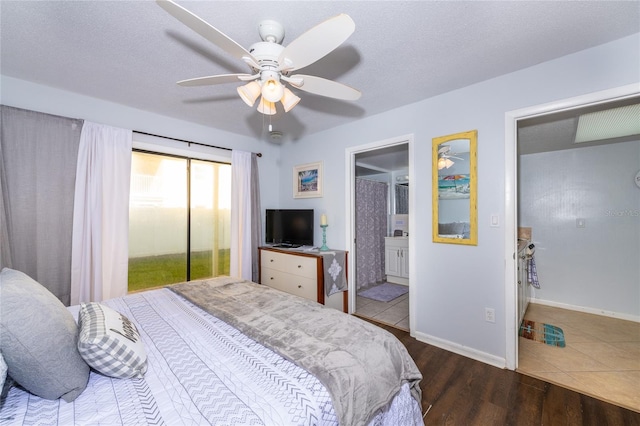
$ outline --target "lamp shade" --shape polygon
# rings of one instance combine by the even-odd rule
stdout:
[[[266,100],[264,96],[262,96],[259,104],[257,108],[258,111],[263,114],[268,115],[275,115],[276,113],[276,107],[275,103]]]
[[[289,112],[295,105],[297,105],[300,100],[301,99],[292,92],[292,91],[287,88],[284,88],[284,93],[281,99],[282,104],[284,108],[285,112]]]
[[[262,90],[262,95],[267,101],[272,102],[278,102],[283,97],[284,91],[284,87],[279,81],[274,78],[270,78],[263,83]]]
[[[237,91],[241,99],[249,106],[253,106],[259,95],[260,97],[261,89],[260,84],[256,81],[252,81],[247,84],[243,86],[238,87]]]

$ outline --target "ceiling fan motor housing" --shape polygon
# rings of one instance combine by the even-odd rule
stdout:
[[[262,20],[259,24],[258,28],[260,37],[263,41],[272,43],[281,44],[284,38],[285,33],[283,25],[278,22],[274,20]]]
[[[269,42],[258,42],[250,46],[249,51],[256,60],[260,68],[255,70],[256,72],[260,72],[262,82],[269,78],[273,78],[280,82],[280,74],[278,70],[279,65],[278,60],[280,54],[284,49],[283,45]]]

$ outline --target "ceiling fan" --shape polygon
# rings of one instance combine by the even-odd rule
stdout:
[[[457,157],[450,153],[451,147],[447,145],[442,145],[438,150],[438,163],[437,161],[438,170],[445,168],[449,168],[456,163],[450,159],[464,160],[461,157]]]
[[[303,91],[327,97],[345,100],[358,100],[362,92],[341,83],[315,76],[291,73],[312,64],[328,54],[342,44],[355,31],[355,23],[347,14],[340,14],[317,25],[304,33],[285,47],[281,43],[284,37],[284,27],[276,21],[266,20],[261,21],[258,28],[262,41],[255,43],[246,49],[220,31],[189,11],[170,0],[156,0],[161,7],[175,18],[228,53],[246,63],[250,68],[250,73],[226,74],[195,78],[179,81],[180,86],[198,86],[222,84],[241,81],[248,83],[237,88],[240,98],[251,107],[261,98],[257,108],[260,113],[267,115],[275,115],[277,102],[281,102],[285,112],[289,111],[301,100],[284,83]]]

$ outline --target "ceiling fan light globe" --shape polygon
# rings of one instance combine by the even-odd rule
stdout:
[[[280,82],[275,79],[271,78],[264,83],[262,87],[262,95],[267,101],[272,102],[276,102],[280,101],[284,94],[284,86]]]
[[[292,91],[287,88],[284,88],[284,93],[281,99],[282,104],[284,108],[285,112],[288,112],[295,106],[299,103],[300,99],[299,97],[295,95]]]
[[[275,115],[276,113],[276,104],[265,99],[264,95],[261,99],[259,104],[257,108],[257,111],[265,115]]]
[[[453,161],[446,157],[442,155],[440,155],[438,159],[437,164],[438,170],[441,170],[445,168],[447,169],[451,167],[451,166],[455,164]]]
[[[252,107],[257,99],[261,93],[261,88],[259,82],[253,81],[245,85],[238,87],[237,91],[240,97],[248,106]]]

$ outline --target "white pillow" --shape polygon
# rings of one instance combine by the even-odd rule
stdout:
[[[0,353],[0,393],[1,395],[3,389],[7,374],[8,367],[3,357],[1,351]]]
[[[104,375],[117,378],[134,378],[144,376],[147,369],[147,356],[139,333],[135,325],[127,317],[108,307],[99,303],[83,303],[80,309],[78,321],[79,326],[78,351],[87,364]]]

